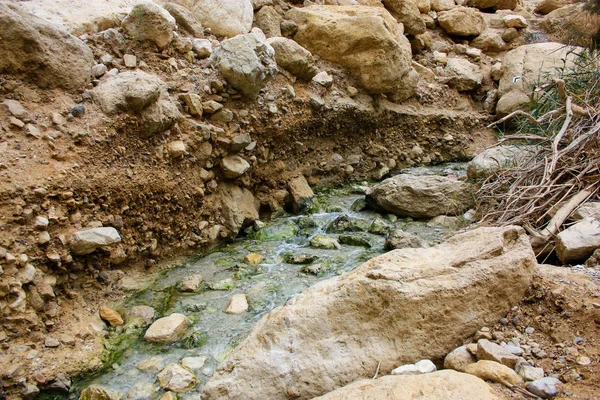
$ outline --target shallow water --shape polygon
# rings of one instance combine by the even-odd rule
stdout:
[[[218,247],[208,254],[188,261],[182,266],[162,272],[148,288],[129,297],[117,310],[125,311],[136,305],[151,305],[161,317],[177,312],[187,316],[190,326],[184,339],[174,344],[154,344],[143,341],[144,328],[120,327],[120,333],[112,332],[107,344],[106,361],[108,366],[105,370],[75,382],[70,398],[77,398],[78,392],[91,384],[99,385],[118,393],[124,399],[158,399],[164,392],[156,382],[157,372],[144,372],[136,367],[138,363],[153,357],[160,357],[156,364],[162,368],[170,363],[180,363],[184,357],[207,357],[204,366],[195,372],[199,383],[192,390],[178,395],[180,399],[197,399],[203,387],[215,369],[250,332],[258,320],[271,310],[315,283],[351,270],[374,256],[384,252],[385,235],[364,233],[373,247],[369,248],[341,244],[340,249],[319,249],[310,247],[310,239],[317,234],[338,237],[340,233],[326,232],[336,218],[345,215],[351,220],[360,219],[363,227],[378,218],[385,221],[390,227],[417,234],[431,245],[437,244],[452,232],[447,228],[427,226],[427,222],[381,215],[371,211],[352,211],[352,205],[365,196],[358,194],[350,194],[350,189],[318,194],[317,204],[321,204],[322,209],[310,215],[293,216],[283,215],[273,219],[257,232],[250,232],[246,237]],[[285,254],[318,256],[317,260],[310,264],[321,266],[318,274],[302,272],[306,265],[291,264],[284,261]],[[238,315],[224,313],[232,294],[245,293],[250,307],[249,311]],[[200,273],[205,280],[196,293],[182,293],[175,288],[184,277]],[[254,237],[278,230],[298,231],[292,236],[276,240],[258,240]],[[461,174],[464,170],[445,166],[434,170],[415,170],[414,173]],[[243,259],[249,253],[259,253],[265,260],[257,266],[245,265]],[[229,290],[212,290],[216,285],[224,286]]]

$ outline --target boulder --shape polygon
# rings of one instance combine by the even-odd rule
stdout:
[[[178,25],[193,36],[197,38],[201,38],[204,37],[204,32],[203,28],[201,24],[196,18],[190,10],[183,6],[178,4],[172,3],[166,3],[164,7],[174,18]]]
[[[164,49],[170,44],[173,38],[173,32],[176,28],[176,20],[168,11],[149,0],[139,0],[133,7],[130,12],[123,20],[121,24],[124,30],[134,39],[141,41],[149,41],[155,43],[159,49]]]
[[[496,106],[496,116],[501,117],[505,116],[516,110],[521,109],[528,105],[530,101],[529,95],[525,93],[518,89],[516,89],[502,95],[498,102]]]
[[[523,382],[521,377],[512,369],[495,361],[481,360],[476,363],[468,365],[465,369],[465,372],[469,374],[474,375],[482,379],[503,384],[508,387],[520,384]]]
[[[518,0],[468,0],[465,5],[472,7],[477,8],[481,10],[505,10],[503,9],[511,10],[515,9],[518,3]]]
[[[419,176],[408,174],[399,174],[380,183],[369,189],[367,193],[367,201],[379,208],[399,216],[406,216],[416,218],[432,218],[439,215],[460,215],[466,211],[474,205],[474,194],[472,184],[440,176]]]
[[[438,23],[445,31],[451,35],[460,36],[475,36],[483,32],[485,26],[483,17],[479,11],[473,8],[465,7],[457,7],[451,10],[438,13]]]
[[[270,6],[265,6],[260,9],[255,15],[255,20],[254,25],[263,31],[263,32],[267,38],[278,37],[282,37],[281,27],[280,27],[283,17],[276,11],[274,7]]]
[[[234,179],[239,177],[246,173],[251,167],[249,163],[245,159],[240,156],[236,155],[230,155],[221,159],[221,166],[226,179]]]
[[[183,314],[175,313],[165,317],[161,318],[157,320],[149,327],[144,336],[144,339],[150,342],[165,343],[171,343],[180,339],[185,333],[188,327],[188,322],[186,317]]]
[[[360,378],[371,378],[379,365],[380,374],[387,374],[396,366],[422,359],[441,359],[480,327],[496,321],[521,300],[530,284],[536,261],[525,231],[519,227],[511,226],[500,228],[480,228],[458,235],[435,247],[424,249],[410,249],[396,250],[376,257],[344,275],[320,282],[294,297],[262,318],[251,333],[218,368],[203,390],[202,399],[243,399],[251,392],[254,397],[267,399],[310,398],[324,394]]]
[[[463,58],[448,58],[444,73],[448,77],[447,84],[459,91],[468,91],[473,90],[481,86],[483,75],[479,66]]]
[[[385,7],[396,19],[398,22],[403,23],[406,34],[416,35],[424,33],[426,30],[425,22],[421,17],[419,9],[415,1],[409,0],[382,0]]]
[[[195,16],[204,27],[209,28],[214,35],[219,36],[232,37],[241,34],[245,34],[249,32],[252,26],[254,14],[252,4],[250,0],[194,0],[193,5],[191,8]]]
[[[140,71],[124,72],[103,82],[91,91],[93,101],[99,106],[104,113],[111,115],[121,111],[131,111],[139,113],[145,108],[157,101],[163,92],[166,92],[166,85],[159,77]]]
[[[224,226],[232,232],[238,234],[239,230],[250,225],[255,221],[259,219],[258,209],[258,205],[252,193],[247,189],[239,187],[230,183],[220,183],[217,190],[217,195],[219,199],[221,210],[221,217]]]
[[[501,400],[498,396],[494,395],[489,385],[477,377],[449,370],[444,370],[425,375],[413,376],[384,376],[378,379],[368,379],[360,380],[315,399],[322,400],[351,400],[358,399],[399,400],[415,399],[440,400],[463,400],[467,399],[488,400]]]
[[[576,58],[580,49],[572,46],[566,46],[560,43],[547,42],[521,46],[508,52],[502,62],[502,76],[499,82],[500,99],[497,108],[497,113],[509,113],[512,107],[523,105],[520,101],[529,100],[529,94],[542,76],[550,80],[558,76],[558,72],[563,66],[569,68],[574,66],[573,62]],[[513,99],[518,99],[519,101],[513,100],[509,103],[514,104],[511,108],[502,104],[505,96],[509,96]]]
[[[508,168],[512,168],[526,163],[534,157],[536,153],[536,146],[501,145],[489,148],[478,154],[468,163],[467,176],[471,179],[478,179],[487,177],[494,173]]]
[[[566,6],[573,3],[573,0],[543,0],[536,5],[534,12],[538,14],[545,15],[549,14],[553,11]]]
[[[281,37],[275,37],[267,40],[267,43],[272,46],[275,52],[275,58],[278,66],[288,71],[298,78],[309,82],[318,72],[314,59],[311,53],[293,40]]]
[[[93,64],[93,53],[82,41],[56,26],[22,10],[17,4],[2,2],[0,6],[0,67],[0,73],[18,74],[23,73],[30,77],[35,83],[44,88],[61,88],[71,91],[79,90],[87,85],[90,81],[90,70]]]
[[[581,205],[576,209],[570,217],[575,220],[579,220],[583,219],[587,217],[592,217],[600,220],[600,202],[588,202]]]
[[[392,15],[383,8],[362,6],[310,6],[302,8],[294,8],[286,13],[286,17],[299,25],[294,40],[313,53],[329,61],[337,63],[348,69],[360,82],[366,90],[372,93],[402,93],[403,97],[412,95],[417,83],[408,79],[412,69],[411,62],[412,56],[411,47],[401,28]]]
[[[464,372],[467,366],[476,362],[477,361],[473,355],[467,350],[467,345],[462,346],[458,347],[446,355],[443,366],[446,369],[450,369],[455,370],[460,372]]]
[[[288,190],[290,194],[290,198],[293,212],[297,213],[309,206],[310,206],[315,195],[308,183],[306,179],[303,175],[300,175],[295,178],[291,179],[288,183]]]
[[[389,235],[386,239],[385,244],[385,249],[390,250],[400,249],[407,248],[423,248],[428,247],[428,244],[422,239],[418,236],[414,234],[400,230],[396,230]]]
[[[158,374],[157,379],[160,386],[164,389],[175,392],[184,392],[192,388],[196,383],[196,378],[194,374],[177,364],[173,363],[169,364]]]
[[[219,69],[224,77],[234,88],[239,90],[245,95],[251,98],[256,98],[259,92],[277,73],[277,68],[274,49],[266,42],[266,38],[260,29],[256,28],[251,33],[237,36],[222,42],[220,47],[215,50],[212,56],[216,65]]]
[[[573,225],[561,232],[556,237],[556,252],[560,261],[565,264],[570,264],[583,262],[592,255],[595,249],[600,248],[600,219],[592,217],[588,217]]]
[[[546,15],[542,21],[541,26],[547,33],[551,34],[559,42],[582,46],[589,46],[590,40],[597,36],[600,28],[600,14],[592,12],[585,4],[578,2],[555,10]]]
[[[99,248],[103,248],[110,245],[121,242],[121,238],[117,230],[112,227],[102,227],[96,228],[87,229],[73,233],[70,239],[69,246],[71,251],[76,255],[87,255]]]

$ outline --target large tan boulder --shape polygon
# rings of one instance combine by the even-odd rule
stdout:
[[[518,2],[517,0],[468,0],[467,3],[468,6],[477,8],[481,10],[501,10],[505,9],[512,10],[517,6]]]
[[[412,35],[416,35],[424,33],[426,30],[425,22],[421,17],[419,9],[415,1],[411,0],[383,0],[384,5],[397,20],[404,25],[405,32]]]
[[[485,26],[483,17],[480,12],[476,9],[468,7],[457,7],[451,10],[438,13],[438,23],[445,31],[451,35],[458,36],[476,36],[483,32]]]
[[[159,49],[164,49],[170,44],[173,38],[173,32],[176,28],[176,20],[168,11],[149,0],[141,0],[133,6],[131,11],[123,20],[121,24],[123,28],[130,36],[139,41],[149,41],[155,43]]]
[[[254,14],[251,0],[192,0],[191,10],[203,27],[210,28],[212,33],[218,36],[232,37],[241,34],[247,33],[251,30]]]
[[[366,399],[391,400],[424,399],[431,400],[463,400],[467,399],[488,400],[500,400],[492,391],[489,385],[484,381],[474,376],[450,370],[445,370],[416,376],[384,376],[376,380],[368,379],[358,381],[315,399],[324,400],[362,400]]]
[[[298,30],[294,38],[299,44],[326,60],[337,63],[348,69],[359,80],[366,90],[372,93],[383,93],[394,94],[402,91],[405,97],[413,94],[417,82],[407,80],[412,70],[411,61],[411,48],[399,25],[389,12],[379,7],[353,6],[309,6],[309,7],[291,9],[285,16],[298,24]]]
[[[539,43],[521,46],[508,52],[504,57],[502,64],[502,74],[499,84],[500,99],[499,104],[503,103],[503,97],[508,94],[512,98],[521,98],[524,100],[531,92],[540,79],[550,80],[558,76],[557,69],[566,65],[567,68],[573,66],[573,60],[576,59],[579,48],[553,42]],[[502,105],[502,114],[514,111],[505,105]],[[521,107],[520,102],[509,102],[514,103],[514,107]]]
[[[86,86],[90,81],[90,69],[93,64],[93,53],[82,41],[54,25],[23,11],[17,4],[2,2],[0,6],[0,73],[18,74],[23,73],[30,77],[35,83],[44,88],[61,88],[69,90],[77,90]]]
[[[553,11],[573,3],[573,0],[543,0],[539,3],[538,3],[534,11],[539,14],[546,15]]]
[[[320,282],[263,317],[249,336],[217,369],[203,390],[203,399],[246,399],[250,392],[255,399],[309,399],[330,392],[355,380],[373,376],[379,364],[379,374],[388,374],[397,366],[423,359],[440,359],[487,323],[493,323],[524,297],[537,264],[527,236],[522,228],[511,226],[502,228],[481,228],[458,235],[435,247],[429,248],[395,250],[374,258],[349,273]]]
[[[406,216],[416,218],[431,218],[440,215],[458,215],[466,211],[474,205],[474,195],[473,186],[468,183],[440,176],[420,176],[408,174],[400,174],[385,180],[369,189],[367,193],[367,201],[377,207],[399,216]]]
[[[600,29],[600,15],[590,12],[583,3],[578,3],[559,8],[547,14],[542,21],[542,27],[547,33],[551,34],[555,41],[572,45],[587,46],[590,42],[598,33]]]
[[[221,218],[225,227],[235,234],[241,229],[251,224],[255,221],[259,219],[258,209],[258,205],[253,195],[248,189],[240,187],[230,183],[220,183],[217,191],[217,195],[219,199],[221,210]]]

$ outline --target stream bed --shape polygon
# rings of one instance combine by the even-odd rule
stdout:
[[[396,229],[415,234],[430,245],[435,245],[451,234],[451,229],[408,218],[398,218],[364,209],[364,195],[358,193],[355,186],[318,193],[309,213],[294,216],[282,214],[265,223],[259,223],[247,229],[244,236],[231,243],[219,246],[208,253],[191,259],[177,267],[161,272],[147,288],[131,295],[115,308],[124,316],[135,306],[150,306],[156,311],[152,320],[175,313],[185,314],[190,325],[184,338],[172,344],[149,343],[143,339],[147,326],[126,317],[124,326],[110,331],[104,356],[105,369],[75,382],[69,398],[75,399],[83,389],[91,385],[98,385],[109,390],[121,399],[158,399],[166,391],[157,383],[157,374],[169,363],[183,364],[196,375],[197,383],[190,391],[178,394],[178,399],[198,399],[203,387],[219,364],[247,337],[258,320],[270,311],[317,282],[352,270],[369,259],[386,251],[384,247],[386,235]],[[464,175],[464,165],[455,164],[438,167],[412,169],[410,173],[419,174]],[[233,294],[245,293],[249,306],[248,311],[238,314],[225,313]],[[194,275],[202,275],[202,280],[197,289],[191,292],[182,291],[182,281]],[[316,237],[338,240],[340,246],[329,249],[315,247]]]

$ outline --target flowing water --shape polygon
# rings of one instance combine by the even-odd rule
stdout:
[[[352,194],[350,189],[329,191],[318,195],[311,214],[297,216],[281,215],[273,219],[260,229],[249,228],[245,237],[217,248],[208,254],[188,261],[179,267],[163,271],[149,287],[129,297],[117,309],[126,315],[133,306],[142,305],[152,306],[156,311],[156,318],[182,312],[191,324],[184,339],[172,344],[147,343],[142,337],[146,328],[127,324],[110,333],[105,354],[106,369],[75,383],[70,398],[77,398],[78,392],[92,384],[99,385],[119,394],[124,399],[158,399],[164,392],[157,383],[157,372],[170,363],[180,363],[185,357],[195,357],[198,384],[190,391],[178,395],[180,399],[198,399],[202,388],[215,369],[250,332],[257,321],[271,310],[318,281],[348,272],[375,255],[384,253],[385,234],[395,228],[416,234],[431,245],[437,244],[452,232],[446,227],[428,226],[427,221],[414,221],[410,218],[400,219],[366,210],[358,210],[365,195]],[[354,235],[362,245],[341,244],[340,248],[324,249],[311,247],[310,239],[319,234],[338,239],[340,235]],[[224,313],[229,301],[235,293],[246,293],[250,309],[239,315]],[[185,278],[200,273],[204,280],[196,292],[188,293],[178,290],[179,283]],[[415,169],[410,172],[417,174],[464,174],[464,168],[455,165],[431,169]],[[259,253],[264,260],[257,265],[244,264],[244,257],[250,253]],[[315,259],[307,264],[290,264],[290,255]]]

